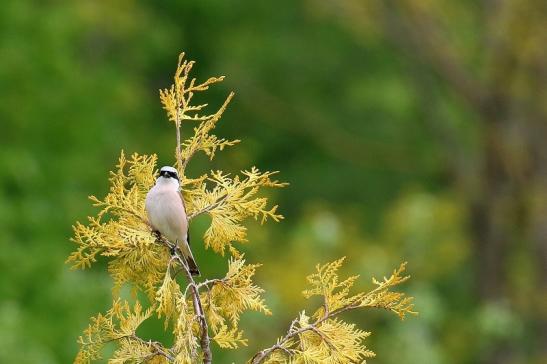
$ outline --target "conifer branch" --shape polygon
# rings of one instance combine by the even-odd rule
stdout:
[[[203,354],[203,364],[210,364],[212,361],[212,353],[210,347],[210,338],[208,332],[208,325],[205,316],[202,304],[200,298],[198,290],[194,281],[187,267],[179,255],[176,252],[177,258],[182,265],[190,286],[191,288],[192,299],[195,312],[200,324],[201,328],[200,343]]]
[[[189,271],[187,264],[184,258],[181,256],[180,251],[177,245],[170,242],[163,236],[159,236],[161,243],[170,250],[172,259],[176,260],[181,267],[181,269],[184,273],[187,281],[187,288],[185,292],[190,288],[195,315],[196,315],[200,326],[200,344],[203,354],[203,364],[209,364],[212,362],[212,353],[210,347],[210,339],[208,331],[209,331],[207,322],[199,294],[198,287]]]
[[[181,151],[181,131],[180,108],[183,101],[183,95],[180,94],[178,87],[177,86],[176,95],[176,101],[177,105],[175,113],[176,140],[176,158],[177,168],[179,171],[183,169]],[[177,67],[177,72],[181,67],[181,63],[184,56],[184,51],[179,56]],[[174,80],[176,85],[177,81],[177,75],[175,75]]]
[[[218,147],[221,151],[226,146],[230,146],[239,142],[239,140],[229,141],[223,140],[225,139],[218,140],[214,137],[208,135],[208,132],[214,128],[216,124],[220,119],[234,95],[234,91],[230,93],[216,113],[202,118],[183,118],[187,120],[200,120],[204,122],[196,129],[196,137],[186,149],[187,153],[184,158],[179,161],[181,171],[184,172],[189,161],[198,150],[203,149],[207,152],[208,144],[211,144],[213,151],[211,151],[211,158],[214,154],[214,149]],[[224,79],[222,78],[218,80]]]
[[[148,346],[152,347],[154,351],[148,355],[150,356],[149,357],[143,358],[143,362],[145,362],[149,360],[155,356],[160,355],[164,357],[170,362],[174,362],[176,360],[175,359],[171,353],[166,349],[159,342],[151,340],[147,341],[133,334],[130,338],[140,342],[141,343]]]
[[[302,311],[299,317],[292,321],[286,335],[281,338],[273,345],[256,353],[249,362],[253,364],[258,364],[265,361],[277,351],[283,351],[290,359],[296,356],[305,356],[308,351],[319,361],[326,357],[334,358],[338,357],[342,362],[352,362],[376,355],[371,351],[366,349],[360,342],[370,334],[366,332],[354,329],[354,324],[346,324],[337,318],[341,313],[359,308],[380,308],[392,311],[402,319],[408,314],[418,314],[412,310],[413,306],[411,297],[405,297],[404,293],[392,292],[390,288],[405,282],[410,276],[401,276],[405,269],[406,263],[401,264],[390,277],[380,281],[372,279],[376,287],[368,292],[349,296],[349,290],[353,285],[357,276],[350,277],[340,282],[337,273],[344,259],[343,258],[316,268],[318,272],[308,276],[308,281],[312,284],[312,288],[303,292],[306,298],[316,295],[323,296],[323,303],[313,316],[317,319],[310,323],[307,315]],[[309,331],[318,337],[319,341],[310,340],[305,336]],[[354,353],[345,352],[344,348],[352,348]],[[306,341],[306,346],[302,345]]]
[[[210,289],[210,286],[217,284],[222,284],[227,281],[225,280],[227,279],[208,279],[203,282],[202,282],[197,285],[198,290],[204,287]]]
[[[201,330],[200,339],[200,344],[203,354],[203,364],[209,364],[212,362],[212,353],[210,347],[210,340],[208,332],[208,326],[203,309],[198,290],[194,280],[187,266],[186,262],[179,254],[177,246],[170,243],[165,239],[163,240],[169,248],[172,256],[179,262],[187,280],[187,285],[191,290],[192,299],[194,310],[199,322]],[[190,158],[182,160],[181,145],[181,125],[180,114],[185,115],[185,112],[189,106],[189,100],[192,96],[192,91],[183,90],[185,82],[178,82],[178,74],[181,67],[181,63],[185,53],[180,54],[177,69],[177,74],[175,75],[176,95],[177,102],[175,126],[176,126],[176,157],[178,170],[182,172],[185,168]],[[185,81],[188,75],[193,63],[189,61],[188,66],[183,68],[184,76]],[[191,82],[190,90],[192,90],[195,78]],[[189,92],[188,99],[183,95],[187,92]]]
[[[270,355],[276,350],[282,350],[287,353],[291,355],[294,353],[285,347],[285,346],[290,340],[307,331],[312,331],[318,335],[328,344],[330,348],[334,348],[333,347],[325,336],[318,328],[319,325],[326,320],[332,318],[338,314],[342,312],[342,311],[330,314],[320,319],[313,323],[295,330],[294,327],[298,320],[296,319],[292,321],[288,331],[286,335],[282,338],[277,341],[277,343],[268,348],[262,350],[254,355],[250,362],[253,364],[258,364],[263,362]]]
[[[225,201],[227,200],[229,196],[228,192],[226,192],[226,194],[215,202],[205,207],[198,211],[194,212],[187,217],[189,221],[198,216],[205,213],[209,212],[213,210],[219,206]]]

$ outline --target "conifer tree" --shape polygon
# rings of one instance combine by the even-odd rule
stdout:
[[[190,223],[198,215],[209,214],[211,222],[203,237],[204,246],[226,257],[227,271],[224,277],[194,280],[174,243],[153,232],[147,220],[144,204],[145,196],[154,183],[157,172],[157,155],[132,154],[129,158],[122,152],[115,170],[109,175],[110,189],[105,198],[89,197],[98,211],[96,216],[89,217],[86,224],[78,222],[73,226],[76,249],[66,260],[75,269],[87,269],[101,256],[108,260],[108,271],[113,280],[113,301],[110,309],[91,318],[90,323],[78,340],[80,348],[74,362],[78,364],[90,363],[101,358],[103,345],[113,342],[118,346],[108,362],[113,364],[132,363],[209,363],[213,362],[211,342],[223,349],[234,349],[250,344],[239,325],[241,314],[248,310],[258,311],[266,315],[272,315],[262,296],[263,290],[252,281],[259,264],[247,262],[236,246],[247,241],[245,221],[251,217],[263,223],[269,220],[278,221],[284,218],[259,192],[265,188],[281,188],[287,185],[275,179],[276,172],[263,172],[253,167],[233,177],[221,171],[214,171],[195,177],[187,175],[186,167],[196,153],[204,152],[212,161],[217,151],[236,145],[240,140],[226,140],[212,134],[234,94],[230,93],[220,107],[210,115],[205,112],[207,104],[193,104],[193,96],[225,78],[214,76],[201,83],[189,75],[195,63],[184,59],[184,52],[180,56],[172,87],[160,91],[160,101],[176,131],[175,164],[181,178],[181,188]],[[412,298],[391,289],[409,278],[403,275],[405,263],[381,281],[373,279],[374,288],[367,292],[349,293],[358,276],[340,279],[338,272],[345,258],[341,258],[325,265],[317,265],[316,272],[307,277],[310,288],[303,292],[304,297],[321,296],[323,304],[310,315],[303,311],[290,324],[287,333],[270,346],[257,352],[248,363],[358,363],[375,355],[364,346],[364,340],[371,334],[343,321],[340,315],[350,309],[381,308],[394,312],[403,320],[407,314],[414,314]],[[153,339],[139,337],[136,332],[144,320],[163,319],[165,329],[172,333],[173,345],[169,347]],[[180,139],[182,125],[194,123],[192,136],[184,140]],[[128,285],[134,294],[130,303],[120,297],[120,287]]]

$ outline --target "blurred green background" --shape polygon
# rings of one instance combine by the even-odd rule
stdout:
[[[264,263],[257,278],[275,315],[266,318],[254,313],[246,314],[242,326],[250,340],[248,348],[214,353],[216,363],[240,363],[281,335],[300,309],[314,307],[299,294],[315,264],[347,255],[346,274],[362,274],[361,289],[370,287],[370,275],[385,275],[402,261],[408,261],[412,279],[403,289],[415,297],[420,316],[403,322],[387,312],[356,312],[344,317],[373,332],[367,345],[379,355],[372,363],[547,363],[547,191],[546,2],[538,0],[433,1],[429,0],[185,1],[3,1],[0,19],[0,363],[70,363],[77,352],[76,339],[92,315],[106,310],[111,302],[110,281],[103,261],[86,271],[71,272],[63,262],[71,250],[71,224],[95,213],[86,196],[106,194],[108,170],[113,169],[122,148],[128,153],[158,153],[161,164],[173,164],[174,130],[161,109],[157,89],[169,86],[180,50],[196,60],[198,78],[225,74],[228,79],[205,97],[215,107],[231,89],[237,92],[217,131],[221,136],[243,139],[241,144],[224,152],[212,163],[198,157],[190,169],[194,174],[217,168],[233,172],[256,165],[262,169],[281,170],[280,177],[292,185],[269,195],[287,218],[279,224],[250,224],[250,243],[243,248],[249,261]],[[227,262],[194,243],[198,262],[206,276],[221,275]],[[192,226],[193,242],[204,231],[208,218],[202,217]],[[169,340],[153,325],[143,328],[142,336]]]

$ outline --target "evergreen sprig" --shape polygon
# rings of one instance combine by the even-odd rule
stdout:
[[[354,324],[344,322],[338,317],[341,313],[358,308],[381,308],[390,310],[396,314],[403,320],[407,314],[417,314],[413,310],[413,297],[408,297],[403,293],[391,291],[392,288],[406,281],[410,277],[400,275],[405,271],[406,263],[401,264],[390,277],[379,281],[373,278],[373,284],[377,286],[369,291],[351,295],[350,291],[359,276],[351,276],[343,280],[339,278],[338,271],[346,257],[323,265],[316,265],[316,272],[306,277],[311,287],[303,292],[304,297],[320,296],[324,300],[322,305],[310,318],[304,311],[292,322],[286,335],[277,340],[276,344],[259,352],[249,362],[253,364],[266,363],[330,363],[334,364],[351,363],[365,363],[367,358],[375,357],[375,353],[367,349],[363,341],[371,334],[356,328]]]

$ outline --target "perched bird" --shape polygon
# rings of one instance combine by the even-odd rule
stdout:
[[[188,229],[188,220],[183,199],[179,190],[180,186],[179,177],[176,169],[172,167],[166,166],[161,168],[160,175],[157,179],[155,185],[151,188],[146,197],[145,205],[149,221],[154,231],[158,231],[171,242],[176,244],[182,253],[187,262],[189,270],[192,275],[199,276],[200,272],[194,259],[189,245],[190,241]]]

